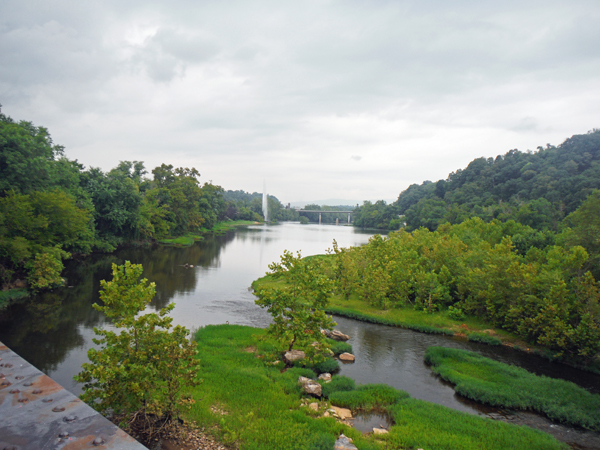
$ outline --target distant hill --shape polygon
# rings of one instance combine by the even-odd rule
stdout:
[[[537,229],[556,229],[561,220],[576,209],[594,189],[600,188],[600,130],[596,129],[585,134],[572,136],[558,146],[537,147],[537,151],[520,152],[516,148],[494,158],[476,158],[466,168],[450,173],[446,179],[435,182],[426,181],[419,185],[413,184],[401,193],[396,201],[388,205],[384,202],[365,203],[355,220],[363,226],[377,226],[383,228],[397,228],[399,214],[401,223],[405,221],[408,228],[413,229],[423,226],[433,230],[443,222],[458,223],[469,217],[478,216],[488,221],[496,218],[503,221],[512,219]]]

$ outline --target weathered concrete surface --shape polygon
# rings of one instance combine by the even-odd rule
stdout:
[[[146,448],[39,370],[23,359],[0,342],[0,449],[29,450],[65,450],[94,449],[147,450]]]

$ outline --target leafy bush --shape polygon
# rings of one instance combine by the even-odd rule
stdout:
[[[449,306],[448,309],[448,315],[451,319],[461,321],[459,320],[464,320],[466,316],[463,311],[463,310],[457,307]]]
[[[497,338],[483,333],[479,333],[473,332],[468,335],[468,339],[469,341],[482,343],[490,345],[502,345],[502,341],[501,340]]]
[[[327,357],[326,359],[314,365],[314,369],[318,374],[325,373],[334,373],[339,371],[339,362],[331,357]]]
[[[196,343],[188,340],[188,330],[180,326],[171,327],[172,318],[166,316],[174,307],[173,303],[156,314],[141,314],[155,294],[155,287],[145,279],[138,281],[142,273],[142,266],[133,264],[127,261],[123,266],[112,265],[113,280],[108,282],[101,280],[100,298],[105,306],[94,304],[94,308],[113,320],[116,328],[121,330],[118,335],[115,331],[94,328],[94,332],[101,337],[93,341],[101,347],[88,350],[89,363],[84,363],[81,372],[73,378],[85,386],[81,398],[100,412],[148,417],[148,414],[169,419],[176,417],[185,403],[180,394],[186,388],[200,384],[196,378],[199,363],[196,357]]]
[[[336,341],[332,344],[331,349],[335,355],[338,355],[345,352],[352,353],[353,351],[352,346],[346,342],[340,341]]]
[[[349,377],[343,376],[334,376],[330,382],[322,384],[322,392],[323,396],[328,398],[333,392],[351,391],[356,389],[355,381]]]

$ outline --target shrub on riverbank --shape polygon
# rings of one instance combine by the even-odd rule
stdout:
[[[375,438],[340,423],[331,417],[314,418],[307,409],[301,407],[301,394],[297,380],[300,375],[314,378],[316,374],[308,369],[293,367],[283,373],[267,359],[273,345],[260,337],[265,335],[265,330],[233,325],[220,325],[204,327],[195,333],[201,365],[198,375],[202,380],[201,385],[190,391],[195,401],[190,407],[188,418],[217,434],[224,443],[243,449],[269,450],[274,449],[331,449],[333,441],[342,432],[353,439],[356,446],[361,450],[373,449],[426,448],[473,450],[484,448],[491,450],[511,450],[518,448],[537,450],[564,450],[566,447],[547,434],[529,429],[453,411],[445,407],[409,399],[405,393],[384,385],[370,385],[355,387],[354,381],[346,377],[337,376],[329,383],[322,385],[330,397],[346,395],[347,406],[356,409],[370,408],[374,405],[391,414],[397,424],[390,428],[389,435]]]
[[[600,432],[600,395],[592,394],[571,382],[535,375],[521,368],[498,362],[469,351],[439,347],[428,347],[425,356],[425,362],[431,366],[433,372],[455,385],[454,389],[457,393],[473,400],[494,406],[536,411],[545,414],[551,419],[567,424],[579,426]]]

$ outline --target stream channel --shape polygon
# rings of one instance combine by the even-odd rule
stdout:
[[[373,233],[345,226],[285,224],[271,226],[252,226],[231,231],[221,236],[209,236],[187,248],[160,246],[123,249],[108,255],[95,255],[79,260],[68,261],[64,274],[69,286],[36,297],[24,303],[13,305],[0,313],[0,340],[77,396],[82,389],[72,378],[87,360],[86,351],[93,346],[93,327],[111,327],[103,315],[92,308],[92,304],[99,301],[98,294],[101,279],[111,279],[111,263],[121,264],[126,260],[143,264],[145,277],[156,283],[157,293],[148,310],[157,310],[174,301],[176,305],[171,315],[176,323],[192,329],[206,325],[227,323],[263,327],[268,326],[270,316],[256,305],[250,287],[252,281],[265,274],[270,263],[278,260],[285,249],[295,252],[301,250],[303,256],[325,253],[335,238],[341,248],[366,244]],[[440,404],[469,413],[537,428],[552,434],[558,439],[577,449],[600,449],[600,434],[556,424],[536,414],[501,410],[480,405],[456,395],[451,386],[434,375],[423,361],[425,349],[433,345],[468,349],[499,361],[520,366],[534,373],[572,381],[594,393],[600,393],[600,376],[589,373],[505,347],[498,348],[470,342],[461,338],[425,334],[397,328],[365,323],[336,316],[337,329],[349,335],[357,362],[343,365],[340,373],[354,379],[359,383],[385,383],[408,392],[412,397]],[[356,419],[363,428],[377,426],[384,417]]]

